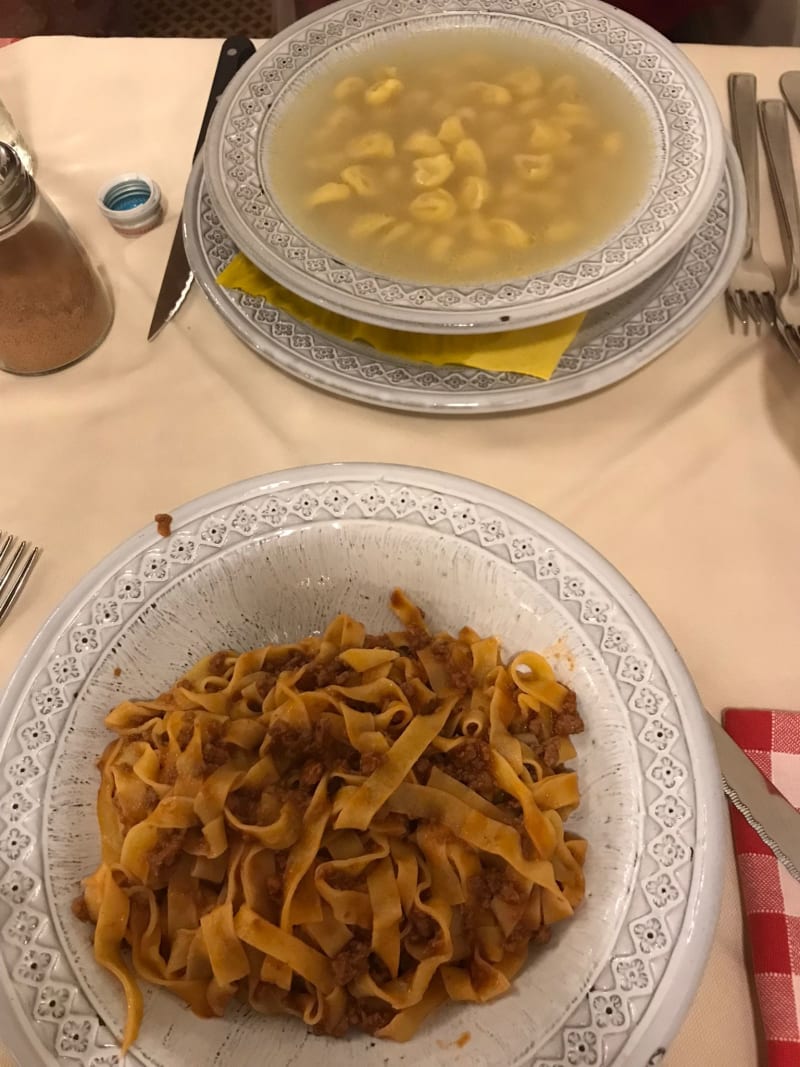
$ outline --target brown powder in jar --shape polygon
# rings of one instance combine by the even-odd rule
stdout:
[[[42,373],[65,365],[85,354],[99,342],[108,327],[110,313],[107,294],[81,249],[66,234],[47,222],[36,220],[0,242],[0,367],[15,373],[30,374]]]

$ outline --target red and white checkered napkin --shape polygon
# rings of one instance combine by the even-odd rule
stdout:
[[[791,876],[740,814],[731,806],[732,829],[752,956],[755,982],[767,1044],[768,1067],[800,1067],[800,883]],[[724,728],[761,771],[794,807],[800,810],[800,713],[747,709],[727,709],[723,718]]]

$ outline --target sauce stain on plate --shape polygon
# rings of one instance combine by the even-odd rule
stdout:
[[[464,1031],[453,1041],[449,1042],[441,1040],[437,1040],[437,1046],[442,1049],[458,1048],[460,1049],[465,1047],[471,1039],[471,1033],[468,1031]]]

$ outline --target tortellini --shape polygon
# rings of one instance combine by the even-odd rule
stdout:
[[[363,78],[356,76],[349,76],[342,79],[336,86],[334,90],[334,98],[338,101],[344,101],[361,94],[366,89],[366,84]]]
[[[356,164],[343,169],[340,176],[343,182],[347,184],[353,192],[362,197],[372,197],[378,194],[379,184],[374,171],[368,165]]]
[[[336,182],[329,182],[319,187],[310,194],[308,201],[309,205],[313,207],[325,204],[340,202],[349,198],[351,194],[351,189],[346,183]]]
[[[419,158],[413,161],[413,184],[425,188],[433,188],[443,185],[453,173],[455,168],[453,161],[448,154],[442,153],[438,155]]]
[[[457,209],[456,201],[448,191],[442,188],[423,193],[415,197],[409,205],[409,211],[413,218],[426,222],[437,223],[448,221],[455,216]]]
[[[460,188],[459,201],[463,209],[470,212],[480,210],[488,199],[490,190],[489,182],[485,177],[470,175],[463,179]]]
[[[490,106],[500,106],[504,107],[512,103],[512,93],[505,86],[482,82],[473,82],[471,88],[480,103]]]
[[[424,130],[418,130],[413,133],[404,141],[402,146],[405,151],[411,152],[419,156],[436,156],[440,154],[444,151],[444,147],[440,139],[429,132]]]
[[[440,127],[438,134],[438,140],[448,145],[455,145],[467,137],[463,123],[463,116],[459,115],[452,115],[444,119]]]
[[[515,70],[504,77],[503,84],[519,97],[526,98],[534,97],[541,92],[544,86],[544,80],[540,72],[535,68],[531,66]]]
[[[579,76],[581,60],[558,65],[545,59],[528,63],[518,50],[505,59],[500,50],[429,48],[426,59],[377,63],[351,57],[319,98],[312,127],[301,141],[293,188],[302,196],[307,230],[341,259],[420,282],[464,282],[522,276],[579,253],[582,240],[593,241],[599,229],[591,229],[632,168],[632,128],[605,109],[604,90]],[[438,30],[420,37],[432,40]]]
[[[453,160],[462,169],[477,176],[485,176],[487,172],[487,164],[483,150],[474,138],[466,138],[455,145]]]
[[[515,154],[513,158],[514,166],[517,173],[524,181],[537,184],[545,181],[553,174],[554,166],[554,160],[551,154],[544,153],[540,154]]]
[[[370,237],[389,227],[396,221],[392,216],[379,213],[366,213],[357,216],[350,228],[350,232],[351,236],[359,238],[364,237]]]
[[[389,77],[372,85],[365,91],[364,96],[366,103],[374,108],[386,104],[399,94],[404,88],[403,83],[398,79],[394,77]]]
[[[379,159],[394,159],[395,151],[394,142],[391,136],[384,131],[371,131],[353,139],[348,143],[347,152],[354,160]]]

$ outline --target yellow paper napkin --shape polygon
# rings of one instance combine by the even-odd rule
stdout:
[[[243,291],[250,295],[263,297],[270,305],[286,312],[296,319],[320,331],[344,340],[364,343],[384,354],[434,365],[455,364],[497,372],[516,372],[546,380],[550,378],[560,359],[572,342],[584,318],[582,314],[539,326],[488,334],[456,335],[429,335],[390,329],[363,323],[317,306],[278,284],[239,252],[216,280],[222,287]]]

